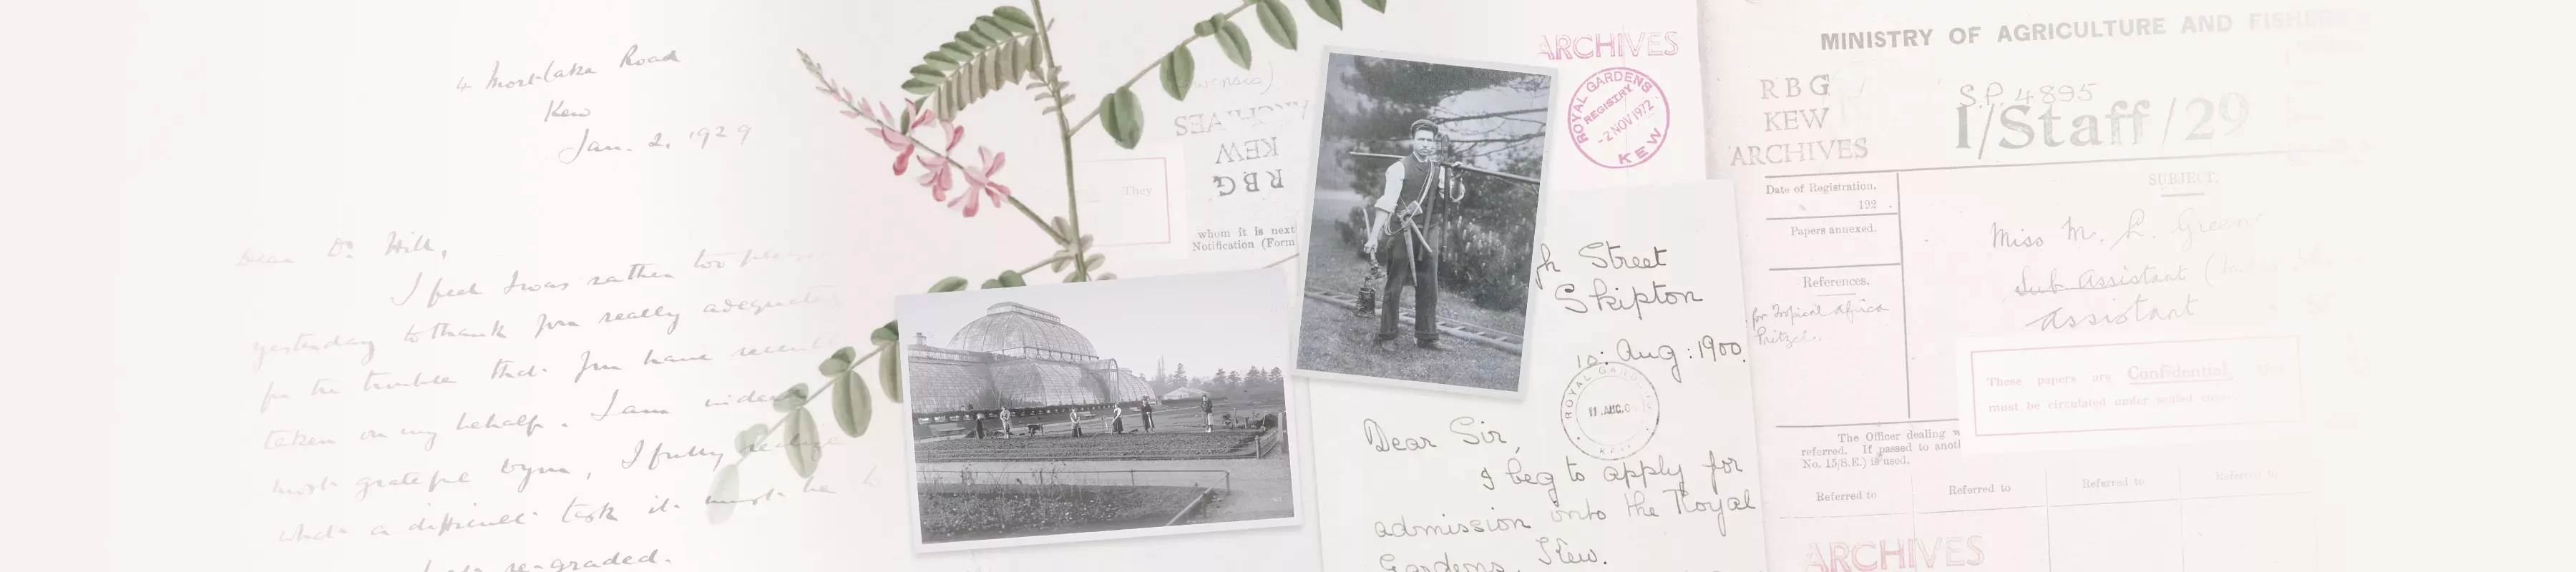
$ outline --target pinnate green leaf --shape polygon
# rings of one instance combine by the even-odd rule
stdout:
[[[1229,21],[1219,22],[1214,35],[1214,39],[1229,60],[1241,67],[1248,69],[1251,62],[1251,53],[1248,41],[1240,27]]]
[[[800,478],[811,478],[819,462],[821,439],[816,423],[810,412],[799,408],[790,412],[785,431],[787,440],[784,450],[792,467]]]
[[[1362,0],[1363,4],[1372,9],[1381,13],[1385,12],[1386,6],[1386,0]]]
[[[1059,258],[1055,262],[1054,271],[1061,272],[1064,264],[1070,264],[1076,257],[1076,252],[1090,252],[1097,236],[1085,234],[1075,241],[1080,246],[1068,245],[1064,246],[1050,256]],[[1067,236],[1071,236],[1072,230],[1068,223],[1059,226],[1059,232]]]
[[[749,455],[769,431],[769,426],[757,423],[737,433],[734,444],[738,455]]]
[[[1003,55],[1002,67],[1004,76],[1011,82],[1017,82],[1028,70],[1030,62],[1034,58],[1036,51],[1033,39],[1025,42],[1017,41],[1008,43]]]
[[[722,501],[706,503],[709,524],[722,524],[728,520],[740,503],[732,502],[739,499],[739,463],[726,465],[719,470],[707,496],[707,501]]]
[[[1176,100],[1184,100],[1192,85],[1194,74],[1194,58],[1191,51],[1185,44],[1176,48],[1165,57],[1159,65],[1161,83],[1167,94]]]
[[[890,400],[898,403],[904,401],[904,393],[901,382],[900,354],[901,338],[898,323],[891,321],[872,332],[870,337],[877,349],[876,360],[879,366],[882,389]]]
[[[979,16],[970,28],[974,32],[995,43],[1003,42],[1013,37],[1013,33],[1001,25],[998,19],[993,16]]]
[[[799,410],[812,398],[807,384],[800,383],[773,397],[772,403],[775,410],[783,412],[794,410]]]
[[[818,369],[822,375],[831,376],[849,371],[856,360],[857,354],[854,347],[842,347],[819,364]]]
[[[1342,10],[1339,0],[1306,0],[1310,7],[1320,18],[1337,28],[1342,27]]]
[[[900,362],[898,357],[899,347],[892,344],[880,346],[881,353],[878,358],[882,388],[889,400],[899,403],[904,401],[905,396],[900,379],[901,375]]]
[[[968,283],[966,278],[951,276],[940,280],[928,291],[932,293],[936,293],[957,291],[966,289]]]
[[[834,417],[838,426],[845,435],[852,437],[862,436],[868,427],[872,413],[871,397],[864,385],[864,380],[854,371],[845,371],[833,377],[834,384],[832,397]]]
[[[1293,12],[1280,0],[1256,0],[1258,3],[1255,8],[1260,23],[1270,37],[1283,48],[1295,50],[1297,42],[1297,30]]]
[[[871,341],[878,345],[898,344],[901,340],[900,331],[896,321],[889,322],[871,332]]]
[[[986,280],[980,287],[986,289],[1020,287],[1026,285],[1023,277],[1017,270],[1004,270],[1000,275],[993,279]]]
[[[903,87],[907,92],[925,96],[936,116],[943,120],[953,120],[956,114],[1006,83],[1017,83],[1043,59],[1037,51],[1036,22],[1020,9],[1006,6],[995,9],[992,15],[977,16],[965,30],[953,34],[953,41],[942,44],[940,50],[925,55],[923,64],[913,69],[913,78]]]
[[[909,70],[915,79],[936,85],[945,82],[946,76],[945,72],[929,62],[921,65],[917,65]]]
[[[1142,132],[1141,110],[1137,98],[1130,89],[1122,88],[1110,96],[1103,98],[1099,109],[1104,128],[1118,145],[1124,148],[1133,149],[1141,138]]]
[[[1002,6],[994,9],[992,16],[998,20],[1000,25],[1013,32],[1025,34],[1036,32],[1035,20],[1025,11],[1015,6]]]

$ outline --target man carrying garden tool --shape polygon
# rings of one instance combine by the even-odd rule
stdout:
[[[1410,124],[1411,154],[1387,167],[1384,178],[1386,186],[1370,209],[1370,225],[1363,251],[1373,265],[1368,283],[1383,278],[1383,289],[1373,292],[1364,285],[1359,297],[1361,312],[1377,311],[1380,326],[1374,340],[1380,347],[1398,337],[1398,303],[1408,285],[1414,287],[1415,343],[1423,349],[1439,350],[1438,310],[1438,249],[1434,240],[1440,214],[1432,198],[1448,195],[1450,199],[1463,192],[1451,166],[1435,162],[1442,142],[1438,125],[1425,118]]]

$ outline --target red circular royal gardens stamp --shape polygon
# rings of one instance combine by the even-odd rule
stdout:
[[[1584,80],[1573,92],[1567,110],[1568,131],[1576,147],[1587,159],[1602,167],[1616,169],[1642,165],[1658,153],[1665,142],[1672,118],[1668,96],[1653,78],[1633,68],[1611,67],[1599,71]]]

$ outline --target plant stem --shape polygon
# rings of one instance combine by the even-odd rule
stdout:
[[[963,170],[953,159],[914,137],[903,129],[876,119],[867,114],[867,110],[857,107],[856,103],[848,100],[841,100],[848,109],[854,113],[859,113],[858,118],[866,120],[882,128],[899,134],[916,147],[916,151],[942,160],[943,169],[952,167]],[[1015,197],[1005,197],[1005,201],[1038,226],[1060,245],[1070,244],[1067,238],[1058,232],[1041,217]],[[817,73],[817,79],[824,82],[827,88],[839,94],[837,85]]]
[[[769,432],[764,434],[761,439],[761,442],[765,443],[769,436],[775,434],[784,427],[792,416],[792,412],[788,414],[783,414],[780,420],[772,425]]]
[[[853,368],[879,355],[885,349],[885,345],[877,345],[871,351],[852,360],[851,364]],[[819,399],[833,388],[835,384],[826,383],[821,385],[819,389],[813,390],[809,395],[809,402]]]
[[[770,431],[762,436],[763,443],[771,435],[782,429],[793,414],[792,411],[782,415],[781,419],[770,427]],[[852,361],[853,366],[866,362],[882,353],[886,346],[879,345],[868,353],[860,356]],[[834,388],[834,384],[822,384],[819,389],[812,390],[808,398],[809,402],[820,399]]]
[[[1081,219],[1078,208],[1078,189],[1075,178],[1073,135],[1077,129],[1067,123],[1064,102],[1059,80],[1052,72],[1060,65],[1052,49],[1051,27],[1044,12],[1041,0],[1030,0],[1035,18],[1038,22],[1038,36],[1046,62],[1042,69],[1049,70],[1048,87],[1058,112],[1053,114],[1059,127],[1068,198],[1067,211],[1069,241],[1065,244],[1073,259],[1075,274],[1087,281],[1091,279],[1081,232]]]
[[[1162,58],[1158,57],[1155,61],[1136,73],[1128,80],[1119,86],[1120,90],[1128,88],[1161,65]],[[1093,111],[1072,126],[1070,130],[1075,133],[1089,124],[1099,114],[1099,110],[1096,106]],[[1223,13],[1219,19],[1229,19],[1236,14],[1254,5],[1252,2],[1245,2],[1232,10]],[[1187,46],[1201,36],[1194,34],[1179,43],[1172,49],[1177,50]]]
[[[1055,262],[1063,258],[1060,256],[1051,256],[1046,259],[1029,266],[1021,270],[1020,273],[1025,275]]]

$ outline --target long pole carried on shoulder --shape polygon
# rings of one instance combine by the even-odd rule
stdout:
[[[1509,179],[1532,185],[1542,184],[1538,179],[1484,169],[1459,163],[1449,163],[1444,165],[1476,173]],[[1401,159],[1406,158],[1401,155],[1383,154],[1352,151],[1350,155],[1355,156],[1372,157],[1394,159]]]

